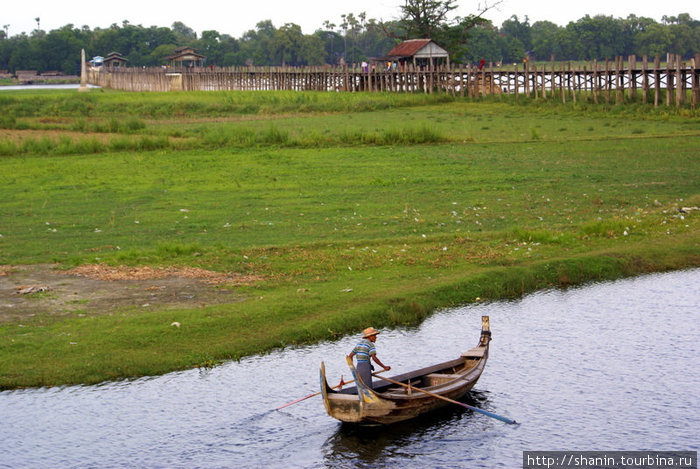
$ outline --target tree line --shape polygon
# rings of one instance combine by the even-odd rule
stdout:
[[[70,24],[48,32],[41,30],[37,19],[37,28],[29,34],[8,35],[8,24],[0,32],[0,70],[15,70],[61,71],[66,74],[78,74],[80,51],[84,48],[88,57],[118,52],[127,58],[131,67],[161,66],[177,47],[190,46],[207,57],[206,64],[218,66],[267,65],[271,66],[288,65],[292,66],[357,63],[385,55],[395,44],[406,38],[430,37],[450,52],[452,61],[456,63],[493,62],[519,62],[524,59],[548,61],[553,56],[558,60],[601,60],[621,55],[662,55],[668,52],[681,55],[687,58],[700,51],[700,22],[686,13],[663,17],[661,21],[633,15],[623,18],[608,16],[586,16],[563,27],[547,20],[534,22],[513,16],[498,27],[484,17],[488,8],[465,18],[451,17],[449,12],[456,7],[456,0],[409,0],[401,7],[402,13],[398,20],[382,22],[367,17],[365,13],[341,15],[337,22],[326,21],[313,34],[304,34],[299,25],[288,23],[276,28],[270,20],[262,21],[238,38],[213,30],[203,31],[200,35],[180,21],[166,27],[133,25],[127,21],[104,28],[76,27]],[[435,10],[411,10],[411,6],[426,7]]]

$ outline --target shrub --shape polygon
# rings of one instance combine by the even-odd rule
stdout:
[[[5,156],[11,156],[15,155],[19,152],[19,148],[15,142],[11,140],[7,139],[2,139],[0,142],[0,155]]]
[[[0,115],[0,128],[9,129],[13,129],[15,128],[17,123],[15,117],[11,115]]]
[[[272,125],[264,131],[258,135],[258,143],[265,144],[284,144],[288,143],[290,139],[288,131],[281,130],[276,126]]]
[[[136,132],[142,130],[146,128],[146,123],[141,120],[132,116],[131,118],[127,119],[124,124],[124,128],[129,132]]]

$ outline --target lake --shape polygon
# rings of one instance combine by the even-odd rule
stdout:
[[[30,85],[12,85],[0,86],[0,91],[23,90],[58,89],[73,89],[77,90],[80,85],[78,84],[34,84]],[[88,88],[99,88],[101,87],[93,85],[87,84]]]
[[[519,425],[509,425],[454,405],[420,419],[386,427],[362,428],[339,423],[327,415],[319,395],[279,411],[275,407],[319,390],[318,366],[324,360],[331,386],[343,376],[350,380],[345,359],[358,337],[304,347],[295,347],[207,369],[179,372],[157,377],[103,384],[0,392],[0,468],[86,467],[215,468],[429,468],[522,467],[522,452],[536,450],[698,450],[700,419],[700,268],[531,294],[517,301],[489,302],[438,312],[418,327],[381,331],[376,344],[380,358],[395,374],[455,357],[478,343],[481,315],[490,315],[493,338],[485,373],[464,402],[517,420]]]

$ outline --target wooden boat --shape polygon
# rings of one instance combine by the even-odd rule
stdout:
[[[483,316],[481,335],[477,346],[461,354],[459,358],[389,378],[375,380],[372,389],[362,382],[351,361],[348,362],[357,385],[336,391],[327,384],[325,366],[322,362],[320,371],[321,389],[325,407],[329,415],[341,421],[362,424],[389,424],[409,419],[449,404],[448,401],[459,399],[472,389],[482,373],[488,358],[489,345],[491,338],[489,316]]]

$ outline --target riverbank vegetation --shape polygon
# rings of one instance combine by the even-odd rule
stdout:
[[[415,325],[436,309],[473,302],[516,297],[533,290],[700,265],[698,234],[700,123],[696,110],[660,109],[633,104],[617,107],[525,101],[502,97],[479,102],[438,95],[403,95],[311,93],[210,93],[132,94],[94,90],[86,95],[63,91],[3,92],[0,125],[0,268],[0,276],[23,264],[56,264],[61,270],[85,265],[141,267],[193,267],[256,279],[248,284],[216,286],[239,293],[236,303],[174,308],[127,308],[105,312],[89,310],[30,315],[0,323],[0,388],[98,382],[202,366],[286,346],[335,338],[367,327]]]

